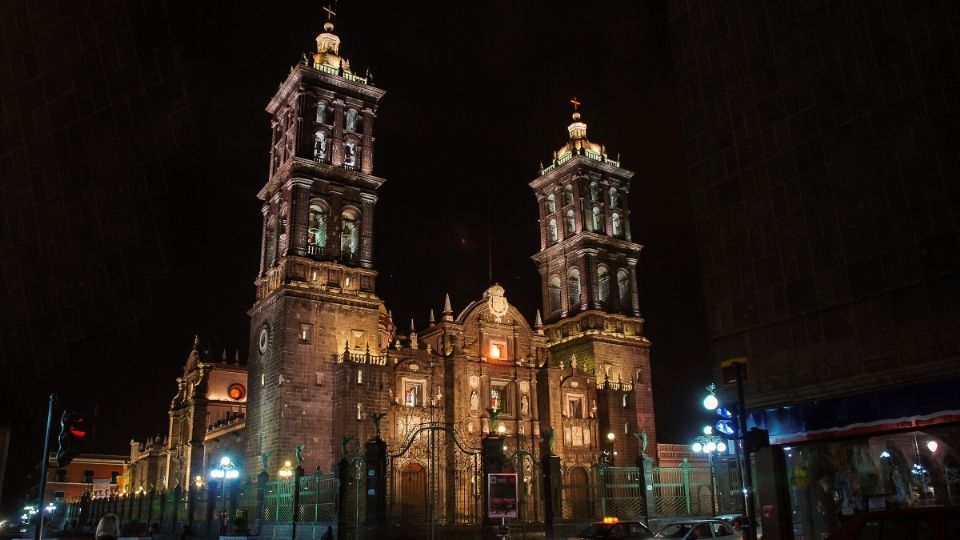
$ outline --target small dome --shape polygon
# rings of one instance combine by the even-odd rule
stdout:
[[[558,149],[556,154],[558,159],[568,154],[578,154],[585,150],[599,155],[603,155],[604,149],[601,145],[589,141],[586,137],[587,127],[586,123],[581,121],[581,116],[579,112],[574,112],[572,116],[573,122],[568,126],[568,130],[570,138],[568,142]]]

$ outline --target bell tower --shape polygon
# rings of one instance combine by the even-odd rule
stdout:
[[[249,313],[251,320],[247,470],[255,475],[262,455],[269,456],[263,464],[273,469],[285,460],[292,460],[295,445],[304,444],[303,467],[331,470],[336,446],[333,433],[333,356],[345,348],[379,351],[378,334],[380,299],[376,296],[373,239],[376,192],[385,179],[373,175],[374,147],[373,127],[379,101],[386,92],[372,85],[369,75],[358,75],[341,53],[341,38],[334,33],[332,11],[316,40],[316,52],[306,54],[292,69],[266,108],[271,118],[272,137],[268,179],[258,194],[262,204],[263,223],[259,269],[255,280],[256,301]]]
[[[529,183],[538,201],[541,248],[533,257],[541,277],[544,328],[552,368],[569,366],[593,376],[597,386],[598,418],[601,438],[612,432],[621,443],[619,463],[633,465],[639,450],[640,433],[645,431],[655,457],[656,442],[649,355],[650,342],[643,335],[643,320],[640,316],[636,267],[642,246],[632,241],[628,198],[633,172],[621,168],[619,159],[612,159],[604,146],[587,139],[587,127],[579,110],[580,102],[574,97],[572,120],[568,127],[569,140],[555,152],[549,165],[541,168],[539,177]]]

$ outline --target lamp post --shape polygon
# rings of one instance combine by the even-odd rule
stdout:
[[[227,480],[239,478],[239,469],[234,465],[229,457],[223,456],[219,463],[210,473],[210,477],[221,482],[221,497],[222,501],[221,524],[221,535],[227,534],[226,515],[226,488]]]
[[[711,508],[712,515],[716,516],[717,512],[716,485],[714,467],[714,454],[720,455],[726,453],[728,448],[724,439],[713,434],[713,428],[706,425],[703,429],[703,435],[697,436],[691,448],[694,453],[703,453],[707,455],[710,478]]]
[[[744,527],[744,537],[748,540],[757,540],[756,529],[756,520],[750,460],[750,450],[745,446],[744,439],[746,428],[746,412],[743,389],[743,363],[734,363],[737,391],[738,409],[736,414],[722,406],[716,395],[716,385],[712,383],[706,387],[708,394],[703,400],[703,404],[706,409],[714,411],[719,419],[715,425],[716,430],[726,437],[737,439],[736,449],[744,500],[744,511],[747,517],[747,523]]]
[[[613,432],[608,432],[606,436],[608,443],[607,448],[603,449],[599,457],[599,465],[601,500],[601,513],[606,517],[606,497],[607,493],[606,484],[607,468],[614,464],[614,457],[616,454],[614,445],[616,437]]]

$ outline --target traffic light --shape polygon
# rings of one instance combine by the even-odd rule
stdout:
[[[58,439],[58,448],[56,456],[56,463],[58,468],[65,467],[78,455],[82,452],[84,442],[89,438],[90,432],[90,424],[86,417],[72,412],[66,409],[61,416],[61,429]]]

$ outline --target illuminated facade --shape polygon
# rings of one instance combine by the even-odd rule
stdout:
[[[448,296],[439,321],[431,314],[428,328],[401,336],[375,290],[373,223],[378,188],[386,180],[373,175],[373,124],[383,91],[355,72],[339,53],[340,41],[329,22],[317,40],[317,53],[295,66],[270,103],[273,131],[269,179],[258,195],[263,202],[262,247],[256,301],[251,311],[251,356],[249,363],[246,474],[252,477],[261,465],[271,475],[302,446],[303,469],[329,471],[378,430],[390,454],[389,486],[394,513],[404,520],[426,519],[424,499],[450,522],[477,518],[477,454],[483,437],[491,432],[503,435],[508,454],[520,449],[539,457],[546,428],[554,430],[554,450],[568,467],[578,467],[585,476],[604,450],[617,451],[622,463],[634,464],[642,445],[653,444],[647,455],[656,456],[649,351],[637,300],[636,264],[640,246],[631,241],[627,200],[632,174],[607,157],[604,148],[586,140],[586,126],[576,114],[568,142],[556,155],[553,164],[531,183],[541,207],[543,247],[535,257],[543,276],[545,315],[532,325],[508,302],[505,289],[495,284],[456,315]],[[532,470],[522,470],[530,497],[540,489]],[[559,294],[552,287],[556,275],[564,281]],[[370,418],[375,412],[384,415],[376,428]]]

